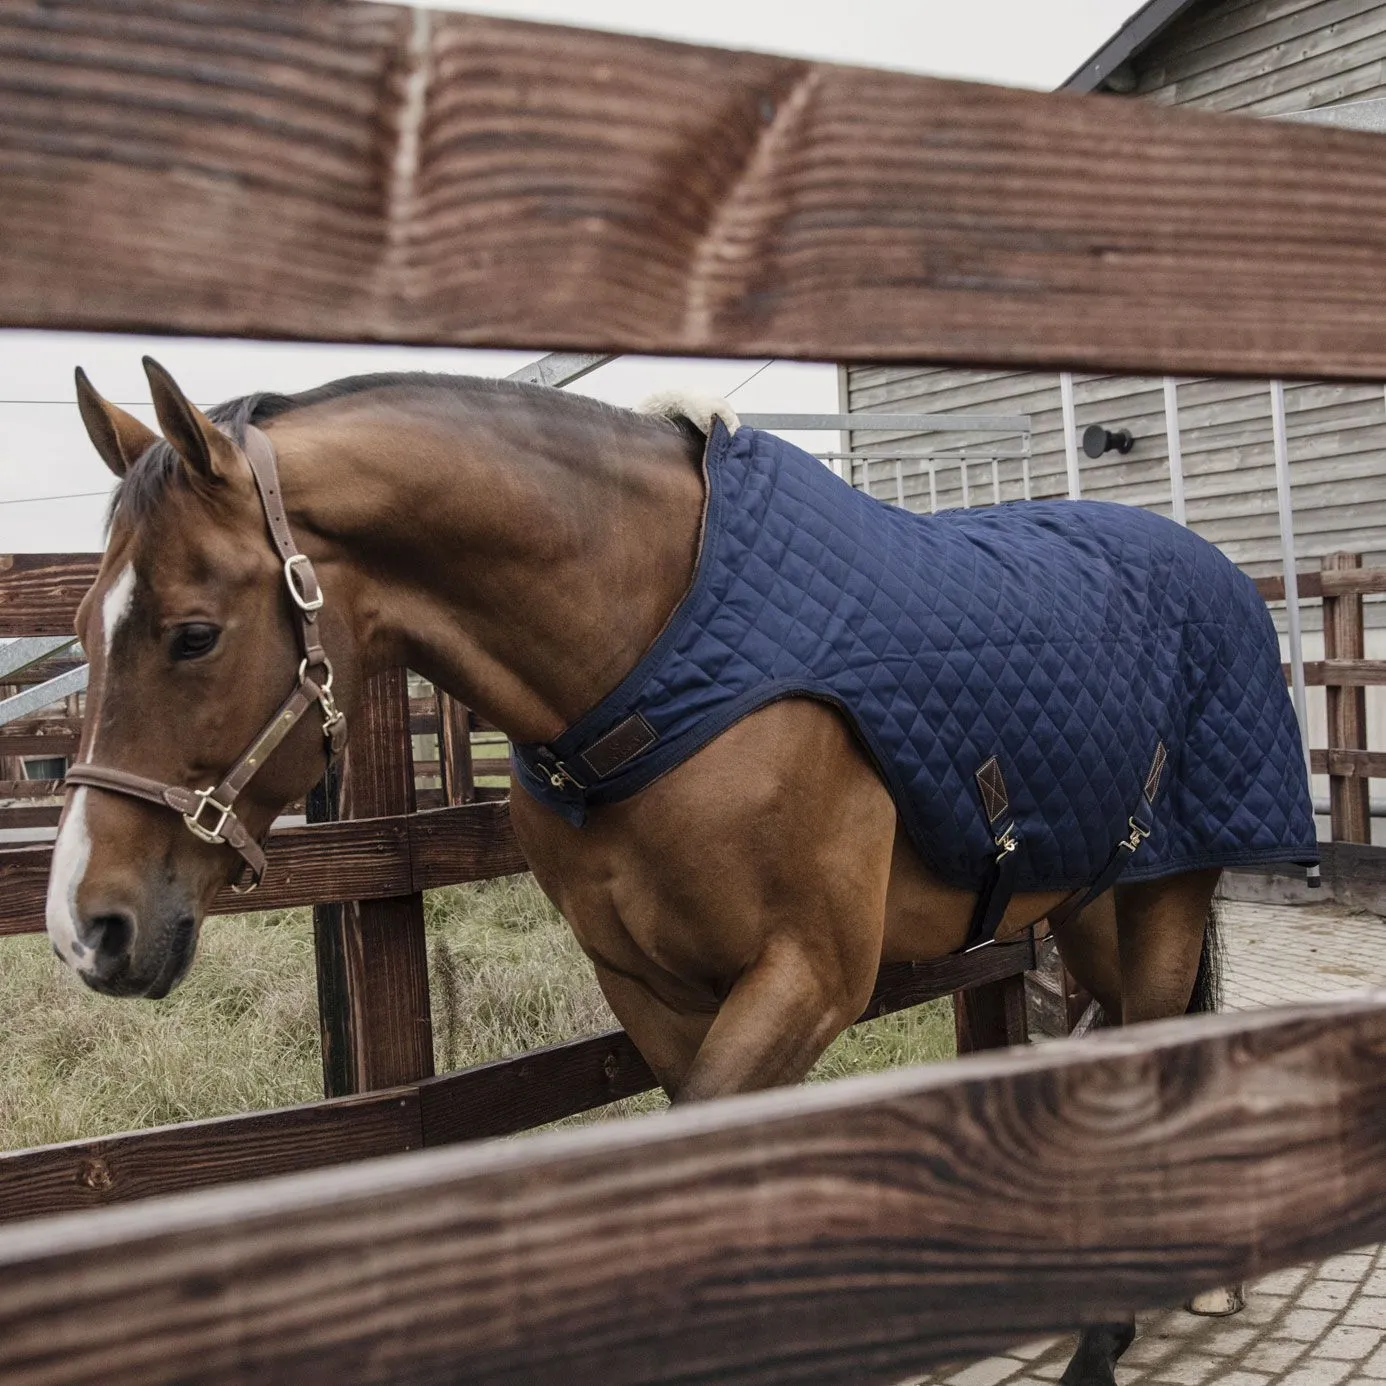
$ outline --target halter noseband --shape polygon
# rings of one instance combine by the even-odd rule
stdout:
[[[232,886],[241,893],[255,889],[263,875],[267,861],[261,846],[234,812],[235,802],[255,773],[313,705],[320,704],[330,759],[340,755],[346,743],[346,720],[334,702],[332,665],[320,641],[317,620],[324,598],[310,560],[295,544],[283,504],[274,449],[267,435],[257,428],[247,427],[244,451],[257,487],[272,540],[283,562],[284,579],[297,620],[296,625],[303,656],[298,667],[298,683],[257,737],[215,786],[200,791],[152,780],[116,768],[83,762],[69,768],[66,784],[88,786],[145,800],[181,813],[185,825],[198,839],[214,845],[227,844],[239,853],[250,872],[250,884]],[[321,679],[309,675],[321,671]]]

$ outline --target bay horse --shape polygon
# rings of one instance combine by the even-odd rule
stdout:
[[[294,396],[250,395],[203,414],[154,361],[145,362],[162,438],[77,377],[79,407],[93,445],[120,481],[100,570],[75,623],[91,667],[86,718],[53,856],[47,922],[54,950],[94,989],[113,996],[162,998],[187,972],[211,897],[253,858],[277,813],[321,779],[326,757],[371,673],[396,665],[414,669],[524,745],[549,745],[614,689],[659,639],[691,585],[704,539],[708,413],[637,414],[540,387],[458,377],[387,375],[351,378]],[[967,943],[979,894],[933,872],[906,832],[881,771],[839,707],[816,697],[784,696],[752,711],[630,797],[592,807],[582,827],[523,790],[511,797],[513,827],[536,878],[570,924],[612,1009],[674,1102],[714,1098],[801,1080],[831,1041],[862,1012],[882,962],[939,959]],[[1219,871],[1213,867],[1110,887],[1055,929],[1063,961],[1116,1024],[1170,1017],[1210,1002],[1212,902]],[[1106,1386],[1135,1329],[1129,1322],[1087,1330],[1065,1382]],[[1072,890],[1020,890],[992,922],[997,939],[1010,939],[1073,901]],[[232,806],[201,786],[223,782],[238,765]]]

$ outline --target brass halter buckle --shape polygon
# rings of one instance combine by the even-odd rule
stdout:
[[[193,791],[200,802],[192,813],[183,815],[183,820],[187,828],[202,841],[214,845],[219,845],[227,842],[222,831],[233,813],[233,806],[222,804],[213,797],[214,788]],[[219,816],[214,826],[208,829],[201,821],[203,809],[209,805]]]

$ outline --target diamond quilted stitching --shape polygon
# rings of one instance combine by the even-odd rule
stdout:
[[[883,506],[840,482],[815,460],[770,435],[740,430],[714,468],[723,503],[708,576],[678,637],[635,695],[611,710],[613,722],[637,707],[660,733],[660,745],[689,738],[722,707],[771,681],[813,690],[843,703],[884,763],[905,826],[927,862],[950,882],[976,885],[995,852],[974,773],[998,756],[1021,839],[1020,889],[1077,887],[1096,877],[1140,795],[1158,745],[1166,753],[1153,833],[1128,875],[1139,879],[1233,858],[1307,859],[1316,853],[1301,749],[1269,616],[1252,583],[1206,541],[1144,510],[1094,503],[1040,503],[922,516]]]

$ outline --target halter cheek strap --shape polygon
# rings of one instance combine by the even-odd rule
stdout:
[[[65,782],[143,799],[181,813],[186,828],[203,842],[233,847],[250,873],[250,884],[242,884],[244,870],[233,888],[243,893],[257,887],[267,865],[263,849],[234,811],[235,802],[256,772],[314,704],[321,708],[328,758],[335,759],[346,747],[346,722],[332,695],[332,665],[321,643],[318,616],[325,601],[310,559],[296,547],[283,504],[275,454],[268,436],[254,427],[247,428],[244,450],[261,500],[271,538],[283,562],[284,581],[291,601],[302,658],[298,670],[298,682],[256,738],[214,787],[196,790],[152,780],[118,768],[81,762],[68,769]]]

